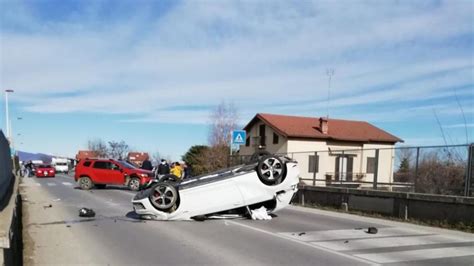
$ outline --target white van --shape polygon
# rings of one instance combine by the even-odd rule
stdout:
[[[68,163],[68,159],[64,158],[52,158],[52,164],[56,171],[56,172],[60,173],[60,172],[64,173],[68,173],[69,169]]]

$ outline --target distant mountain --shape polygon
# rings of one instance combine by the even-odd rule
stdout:
[[[42,160],[45,163],[51,163],[52,159],[53,156],[47,154],[39,153],[32,153],[20,151],[17,151],[17,155],[19,156],[19,160],[22,161]]]

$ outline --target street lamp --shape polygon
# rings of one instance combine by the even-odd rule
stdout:
[[[7,137],[11,143],[11,131],[9,119],[8,99],[8,94],[13,92],[15,91],[11,89],[7,89],[6,91],[5,89],[5,99],[6,117],[6,125]]]

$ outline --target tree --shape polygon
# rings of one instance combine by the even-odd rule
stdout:
[[[151,156],[151,161],[153,165],[158,165],[160,162],[162,158],[159,152],[154,152]]]
[[[197,145],[190,147],[190,149],[182,156],[182,160],[186,162],[190,167],[191,165],[192,173],[190,173],[194,176],[203,174],[207,172],[208,163],[206,161],[206,153],[209,149],[209,147],[204,145]]]
[[[231,136],[231,132],[237,128],[238,117],[238,113],[237,109],[234,104],[230,103],[221,102],[212,112],[210,116],[211,121],[209,139],[209,143],[211,147],[220,146],[228,146],[230,141]]]
[[[88,150],[92,151],[100,158],[107,157],[108,155],[108,151],[106,143],[101,139],[94,139],[88,141]]]
[[[204,152],[205,168],[208,171],[213,171],[228,166],[230,157],[229,154],[231,134],[233,130],[237,129],[238,115],[237,109],[234,104],[222,102],[210,113],[210,122],[209,141],[210,147]]]
[[[115,141],[110,141],[108,142],[109,146],[108,155],[112,158],[121,160],[126,158],[129,151],[129,146],[123,140],[119,142]]]
[[[406,173],[409,172],[410,169],[409,160],[408,158],[403,158],[400,164],[399,171],[400,172]]]

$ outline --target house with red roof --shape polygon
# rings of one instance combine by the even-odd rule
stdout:
[[[79,150],[77,154],[76,155],[76,160],[79,161],[83,159],[90,158],[96,158],[98,157],[97,152],[88,150]]]
[[[403,142],[403,140],[365,121],[357,121],[336,119],[321,117],[306,117],[259,113],[243,128],[247,133],[246,145],[241,145],[239,155],[251,155],[256,152],[264,150],[269,152],[288,155],[298,161],[302,177],[306,183],[322,185],[328,182],[339,181],[346,183],[352,181],[373,181],[376,173],[378,182],[393,182],[394,146],[397,142]]]
[[[129,152],[127,158],[128,161],[140,167],[145,160],[149,159],[149,154],[145,152]]]

